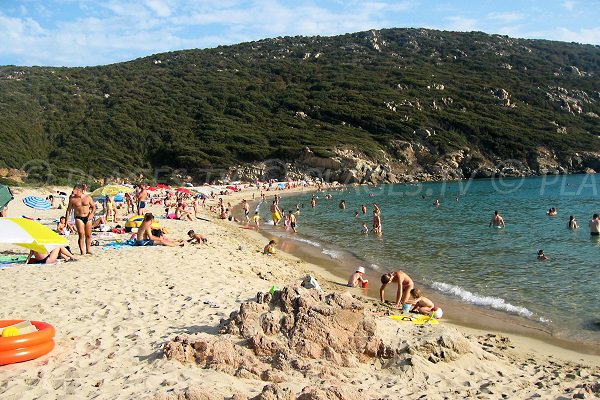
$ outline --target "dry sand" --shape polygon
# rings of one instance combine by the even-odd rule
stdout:
[[[182,393],[189,388],[201,388],[217,399],[230,398],[235,392],[250,397],[258,395],[267,382],[255,379],[246,379],[165,358],[162,349],[166,342],[178,336],[212,340],[219,335],[219,323],[260,291],[267,291],[273,284],[281,287],[298,281],[309,272],[322,282],[340,279],[330,275],[323,269],[281,252],[272,257],[260,254],[266,240],[256,232],[247,230],[204,211],[202,216],[210,220],[191,222],[160,220],[171,232],[170,237],[183,239],[190,228],[208,236],[208,245],[187,245],[183,248],[137,247],[104,250],[94,246],[94,256],[79,257],[77,262],[45,266],[19,266],[0,270],[1,289],[0,314],[1,319],[26,319],[50,322],[57,330],[56,347],[50,354],[34,361],[0,367],[0,399],[152,398],[158,394]],[[600,357],[581,354],[527,339],[512,338],[454,327],[442,321],[435,332],[467,341],[470,351],[453,360],[447,359],[413,362],[412,368],[373,360],[341,370],[337,377],[295,376],[278,384],[296,394],[309,385],[324,387],[338,385],[361,389],[365,398],[550,398],[592,398],[600,383]],[[397,323],[384,316],[385,310],[372,302],[368,312],[376,319],[378,333],[385,343],[407,344],[423,333],[410,324]],[[29,215],[51,220],[63,214],[61,209],[34,213],[20,202],[24,196],[34,194],[45,196],[53,190],[17,189],[17,198],[9,205],[9,216]],[[24,249],[2,245],[3,253],[25,253]],[[339,286],[324,284],[324,289],[341,291]],[[71,248],[77,248],[75,237],[70,237]],[[241,195],[235,195],[225,201],[238,201]],[[156,206],[153,210],[159,216],[162,210]],[[104,243],[112,238],[99,238]]]

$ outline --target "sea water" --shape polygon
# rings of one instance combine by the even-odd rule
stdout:
[[[317,208],[310,208],[311,193],[282,198],[282,208],[287,211],[299,205],[298,234],[283,233],[286,237],[312,246],[333,260],[340,258],[340,251],[350,252],[364,263],[369,278],[378,283],[379,275],[388,271],[403,270],[430,290],[438,291],[459,301],[523,317],[543,324],[552,332],[567,339],[589,343],[600,343],[600,241],[589,234],[588,222],[594,213],[600,213],[600,175],[561,175],[527,178],[458,181],[435,183],[384,185],[374,188],[364,186],[314,193],[317,198]],[[372,227],[372,205],[375,201],[382,210],[383,236],[361,234],[362,222]],[[488,227],[494,211],[498,210],[506,222],[506,228],[498,229]],[[574,215],[580,226],[578,230],[567,229],[570,214]],[[537,261],[538,249],[543,249],[549,260]],[[546,215],[550,207],[555,207],[559,214],[553,217]],[[260,208],[266,219],[270,219],[266,205]],[[346,210],[339,209],[340,200],[346,200]],[[368,214],[361,213],[361,204],[367,205]],[[333,199],[325,199],[325,193],[333,194]],[[439,206],[432,204],[437,198]]]

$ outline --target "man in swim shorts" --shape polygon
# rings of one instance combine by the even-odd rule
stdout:
[[[145,185],[141,184],[139,186],[139,191],[137,194],[137,201],[138,215],[144,215],[148,194]]]
[[[600,236],[600,218],[598,214],[593,214],[592,220],[589,221],[589,225],[590,233],[591,236]]]
[[[96,210],[96,206],[92,198],[84,193],[84,186],[80,184],[76,184],[70,197],[65,217],[68,220],[71,210],[74,210],[75,220],[75,226],[79,236],[78,242],[81,254],[82,255],[90,254],[92,227],[94,215]]]
[[[163,236],[155,236],[152,232],[152,225],[154,221],[154,217],[152,213],[146,213],[143,221],[138,230],[136,237],[135,246],[148,246],[161,245],[173,247],[179,246],[183,246],[183,242],[169,239]]]
[[[297,233],[296,224],[297,226],[297,217],[293,212],[292,210],[289,210],[289,225],[291,229],[292,229],[294,233]]]
[[[248,200],[243,199],[242,202],[244,213],[245,218],[246,222],[249,222],[250,220],[250,210],[249,203],[246,201]]]
[[[503,217],[499,214],[498,210],[495,210],[494,215],[491,220],[489,226],[490,227],[492,226],[497,227],[505,227],[505,223]]]
[[[394,306],[399,307],[406,303],[410,295],[410,291],[414,288],[414,282],[405,272],[401,271],[396,271],[385,274],[381,276],[381,282],[382,284],[379,291],[380,293],[380,300],[384,303],[384,290],[387,285],[391,282],[397,283],[397,290],[395,302]]]

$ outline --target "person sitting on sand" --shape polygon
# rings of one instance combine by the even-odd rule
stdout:
[[[67,236],[72,233],[76,233],[77,231],[74,225],[68,224],[67,224],[65,216],[61,216],[57,225],[56,231],[60,234],[66,236]]]
[[[207,242],[207,238],[200,234],[194,232],[194,230],[190,230],[189,232],[188,230],[188,236],[191,238],[187,241],[192,244],[206,244]]]
[[[184,201],[180,201],[177,206],[177,208],[175,212],[177,219],[182,220],[187,220],[191,221],[195,220],[195,219],[192,214],[192,213],[187,210],[186,204]]]
[[[138,230],[136,237],[135,246],[148,246],[161,245],[173,247],[178,246],[183,246],[183,242],[169,239],[165,237],[160,237],[153,235],[152,230],[152,225],[154,221],[154,217],[152,213],[146,213],[143,221]]]
[[[414,282],[405,272],[401,271],[396,271],[385,274],[381,276],[381,282],[382,284],[379,291],[380,293],[380,300],[384,303],[384,288],[391,282],[397,283],[397,290],[396,297],[394,305],[396,307],[401,307],[401,305],[406,303],[409,297],[411,291],[414,287]]]
[[[576,220],[574,216],[570,216],[570,218],[568,224],[568,229],[577,229],[578,227],[577,221]]]
[[[270,240],[268,244],[264,247],[263,252],[263,254],[267,255],[271,255],[275,254],[275,247],[276,243],[275,240]]]
[[[433,302],[429,299],[423,296],[421,289],[415,288],[410,291],[411,299],[409,300],[413,305],[411,309],[412,312],[417,312],[421,314],[430,314],[433,310],[435,306]]]
[[[352,288],[361,287],[367,287],[368,283],[368,280],[364,279],[365,269],[361,266],[357,268],[357,269],[350,277],[347,284],[348,287],[354,287]]]
[[[540,249],[537,254],[537,259],[540,261],[545,261],[549,259],[544,253],[544,251]]]
[[[496,227],[505,227],[505,223],[503,217],[499,214],[498,210],[495,210],[494,215],[491,220],[489,224],[489,227],[493,226]]]
[[[26,264],[54,264],[58,258],[62,258],[66,261],[72,261],[76,260],[73,254],[65,247],[59,247],[54,249],[48,253],[42,253],[31,250],[28,257],[27,256]]]

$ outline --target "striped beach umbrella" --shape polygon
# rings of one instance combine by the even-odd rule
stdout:
[[[47,210],[52,208],[52,204],[48,201],[40,197],[34,196],[28,196],[23,199],[23,203],[27,206],[36,210]]]
[[[58,234],[47,227],[35,221],[24,218],[0,218],[0,243],[14,244],[42,253],[48,252],[56,248],[68,245],[68,241],[65,237]]]

